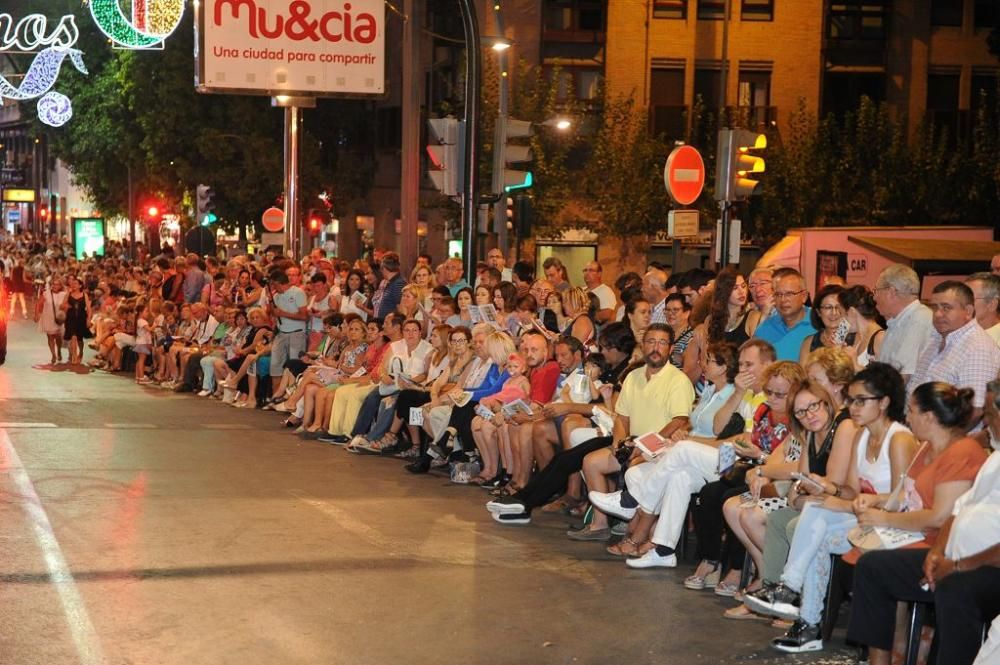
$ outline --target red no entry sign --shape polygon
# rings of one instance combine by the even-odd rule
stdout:
[[[285,220],[285,215],[283,209],[272,207],[264,211],[261,219],[262,225],[266,231],[275,233],[283,231]]]
[[[705,169],[703,160],[698,150],[690,146],[685,145],[675,148],[668,156],[664,170],[664,180],[668,194],[680,205],[688,205],[697,200],[703,189],[705,178]]]

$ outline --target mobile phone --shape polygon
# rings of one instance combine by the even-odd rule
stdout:
[[[823,485],[809,476],[798,472],[791,472],[790,477],[801,482],[809,485],[816,489],[826,492]]]
[[[832,340],[835,346],[842,346],[846,344],[846,340],[849,333],[850,323],[843,317],[838,324],[832,335]]]

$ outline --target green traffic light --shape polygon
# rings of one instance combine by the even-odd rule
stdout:
[[[505,186],[504,189],[505,192],[510,192],[516,190],[529,188],[533,186],[533,175],[531,171],[526,171],[525,174],[524,181],[519,184]]]
[[[218,216],[210,212],[205,214],[201,223],[202,226],[208,226],[218,221]]]

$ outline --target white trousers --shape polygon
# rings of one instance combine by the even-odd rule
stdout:
[[[687,440],[677,443],[653,462],[633,466],[626,473],[626,484],[629,492],[637,501],[644,512],[660,516],[651,536],[652,543],[673,548],[678,541],[683,528],[691,494],[698,492],[706,483],[718,480],[718,450],[711,446]]]

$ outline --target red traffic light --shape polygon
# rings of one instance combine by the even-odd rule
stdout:
[[[49,210],[47,206],[43,205],[44,206],[40,206],[38,213],[40,218],[44,220],[48,219],[49,214]]]
[[[318,235],[320,231],[322,224],[320,218],[316,216],[311,216],[308,220],[309,231],[311,235]]]
[[[158,208],[155,206],[150,206],[147,211],[149,217],[153,218],[154,217],[158,216],[159,212]]]

